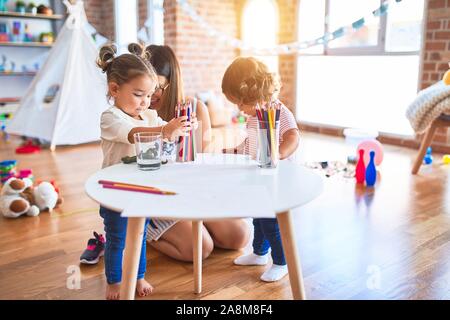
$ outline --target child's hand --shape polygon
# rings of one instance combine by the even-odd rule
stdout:
[[[170,140],[170,141],[174,141],[177,136],[186,136],[189,131],[191,130],[191,126],[189,122],[187,120],[187,116],[181,116],[183,117],[175,118],[173,119],[169,122],[162,128],[162,132],[163,138],[166,138]]]

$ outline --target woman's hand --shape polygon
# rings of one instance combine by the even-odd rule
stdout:
[[[163,138],[166,138],[170,140],[170,141],[174,141],[177,136],[186,136],[189,131],[191,130],[191,126],[190,122],[187,121],[187,116],[181,116],[183,117],[175,118],[170,121],[162,128],[162,132]]]

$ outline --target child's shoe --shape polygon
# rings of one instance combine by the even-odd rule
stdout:
[[[98,263],[100,257],[104,255],[105,240],[103,236],[94,231],[94,238],[89,239],[87,246],[87,247],[83,253],[80,258],[80,263],[85,264],[94,264]]]

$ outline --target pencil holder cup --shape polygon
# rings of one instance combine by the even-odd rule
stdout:
[[[161,166],[162,144],[162,138],[161,134],[151,133],[135,133],[134,136],[137,164],[139,169],[146,171],[159,169]]]
[[[256,159],[259,167],[264,168],[276,168],[278,164],[279,160],[279,121],[271,122],[258,120],[257,139],[257,152]]]
[[[192,130],[184,136],[177,137],[176,148],[176,153],[175,158],[176,162],[188,162],[195,161],[196,157],[196,144],[194,130]],[[186,121],[191,121],[191,117],[193,113],[193,108],[191,102],[187,100],[187,102],[178,103],[175,109],[177,118],[183,116],[187,116],[188,120]]]

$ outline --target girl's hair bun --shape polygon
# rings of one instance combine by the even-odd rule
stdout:
[[[117,47],[113,44],[107,44],[109,45],[104,45],[100,50],[98,59],[97,60],[97,65],[101,68],[103,72],[106,72],[109,66],[110,66],[114,59],[116,55],[117,51]]]
[[[143,46],[137,43],[130,43],[128,46],[128,50],[130,53],[138,56],[144,58],[146,52]]]

